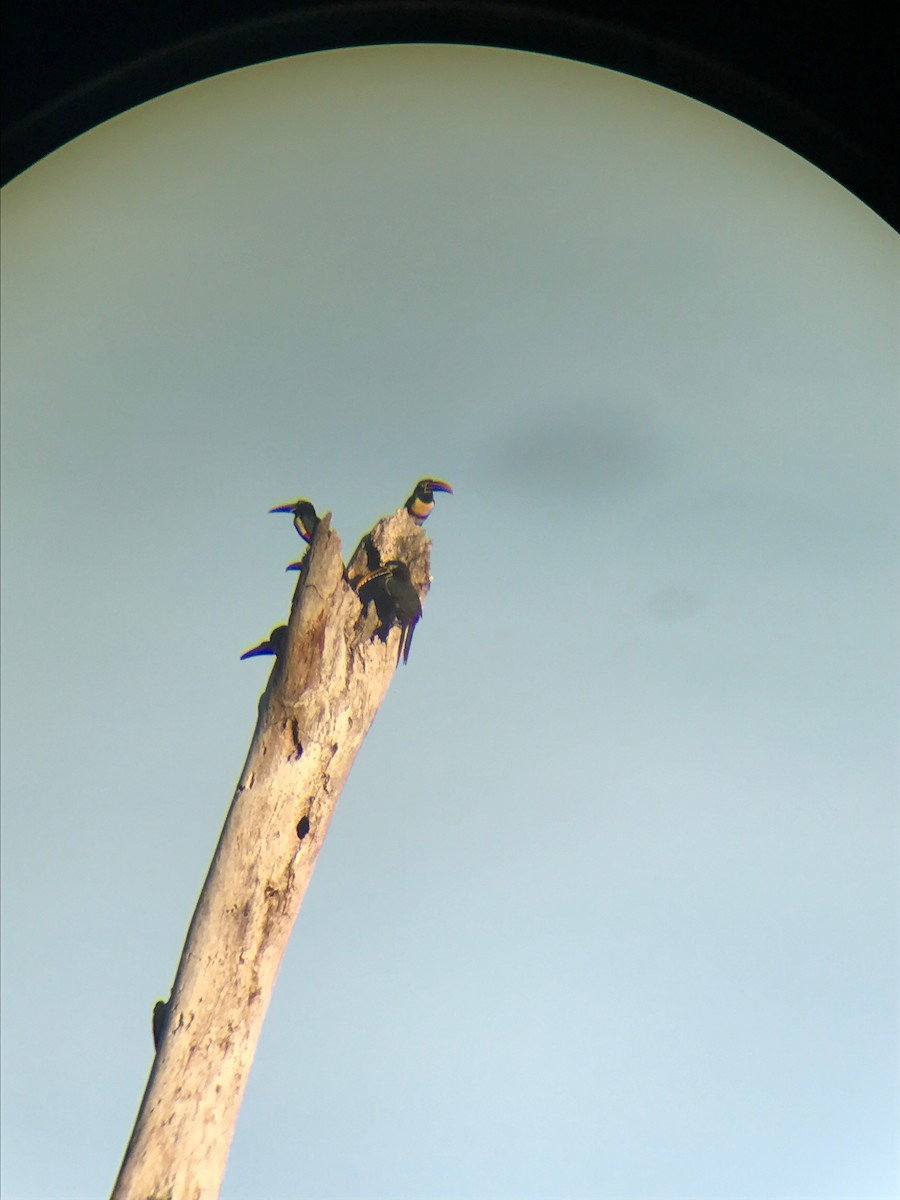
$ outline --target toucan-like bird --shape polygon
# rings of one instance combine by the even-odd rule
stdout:
[[[239,657],[243,660],[256,656],[273,655],[278,656],[283,650],[288,630],[287,625],[280,625],[272,630],[268,638],[255,647],[245,652]]]
[[[170,1003],[161,1000],[157,1000],[154,1006],[152,1017],[152,1030],[155,1049],[158,1051],[168,1018]]]
[[[293,524],[298,534],[307,544],[311,543],[320,520],[312,503],[306,499],[298,499],[298,500],[274,507],[269,510],[270,513],[291,513],[293,517]]]
[[[405,664],[408,660],[414,629],[422,614],[421,602],[417,591],[411,580],[407,564],[399,560],[390,560],[381,567],[365,575],[356,586],[363,602],[374,601],[383,628],[395,622],[400,625],[401,633],[398,649],[398,663],[401,655]]]
[[[426,520],[434,507],[435,502],[433,493],[438,492],[453,493],[452,487],[443,481],[427,478],[419,481],[404,505],[410,516],[420,525]]]

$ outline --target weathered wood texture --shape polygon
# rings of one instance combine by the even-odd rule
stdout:
[[[402,509],[379,523],[356,551],[345,575],[340,540],[330,526],[330,514],[323,518],[304,563],[293,600],[285,651],[276,661],[261,700],[255,733],[188,933],[170,999],[168,1018],[111,1200],[210,1200],[218,1195],[237,1114],[280,963],[344,782],[393,676],[397,661],[399,629],[379,632],[373,605],[365,613],[350,583],[380,559],[404,558],[423,601],[430,583],[430,541]]]

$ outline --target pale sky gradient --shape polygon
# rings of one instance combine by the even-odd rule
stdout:
[[[565,60],[476,48],[401,46],[308,55],[222,76],[143,105],[66,146],[3,190],[3,1200],[96,1200],[111,1188],[150,1066],[152,1002],[166,994],[249,739],[268,664],[237,658],[285,617],[295,579],[281,571],[302,549],[287,520],[265,510],[302,494],[332,512],[347,550],[426,473],[454,484],[429,521],[435,580],[407,669],[400,670],[343,795],[279,980],[234,1139],[222,1200],[890,1200],[898,1186],[898,237],[852,195],[780,145],[710,108],[642,81]]]

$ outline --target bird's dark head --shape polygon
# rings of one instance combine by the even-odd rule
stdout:
[[[428,501],[433,499],[433,493],[440,492],[452,494],[454,489],[446,482],[429,478],[426,478],[419,481],[416,485],[413,492],[413,496],[422,500]]]
[[[377,574],[387,575],[405,582],[411,582],[409,568],[406,562],[394,559],[386,562]]]
[[[312,503],[307,499],[299,499],[272,508],[268,511],[271,513],[290,513],[295,516],[303,518],[310,518],[317,519],[316,511]]]
[[[288,629],[288,625],[279,625],[272,630],[269,638],[269,642],[275,654],[280,655],[283,651],[287,641]]]

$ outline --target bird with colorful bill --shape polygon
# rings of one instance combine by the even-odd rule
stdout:
[[[414,629],[422,614],[421,602],[417,591],[411,580],[407,564],[399,560],[390,560],[377,569],[364,575],[356,585],[357,591],[364,603],[374,602],[382,628],[387,628],[396,622],[400,627],[400,640],[398,648],[398,663],[401,657],[405,664],[408,660]]]
[[[293,524],[298,534],[307,544],[311,544],[320,520],[312,503],[306,499],[300,499],[271,508],[269,513],[289,513],[293,515]]]
[[[453,489],[448,483],[434,479],[426,478],[418,481],[413,491],[405,503],[406,510],[415,522],[421,525],[429,516],[435,505],[434,492],[453,493]]]

